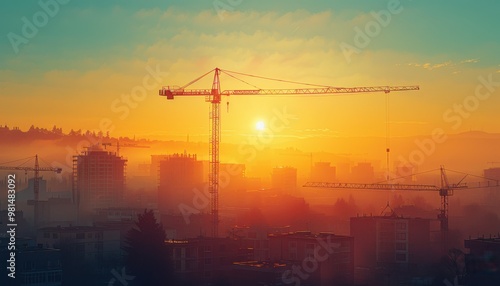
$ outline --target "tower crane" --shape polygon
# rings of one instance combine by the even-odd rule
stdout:
[[[465,183],[462,182],[468,174],[459,182],[454,184],[449,183],[444,166],[440,166],[440,179],[441,183],[440,186],[419,184],[398,184],[387,182],[389,183],[373,183],[369,184],[357,183],[338,183],[316,182],[308,182],[302,186],[307,187],[319,188],[342,189],[359,189],[382,190],[405,191],[433,191],[438,192],[441,199],[439,213],[437,217],[440,222],[440,229],[444,238],[446,233],[449,229],[449,196],[454,195],[454,190],[465,189],[480,189],[494,187],[500,187],[499,181],[488,179],[487,183],[482,185],[480,183],[475,186],[469,186]],[[490,181],[494,181],[494,183],[490,185]],[[443,238],[443,243],[446,241]]]
[[[39,167],[38,155],[35,155],[35,162],[34,167],[20,166],[0,166],[0,170],[19,170],[27,172],[30,171],[34,171],[33,190],[34,188],[34,225],[36,229],[38,226],[38,222],[39,212],[38,208],[39,196],[39,178],[40,180],[39,172],[49,171],[59,173],[63,172],[61,168],[46,167]]]
[[[219,221],[218,212],[219,166],[219,146],[221,134],[220,114],[220,105],[222,96],[248,96],[283,95],[287,96],[306,95],[312,95],[345,94],[358,93],[381,92],[387,93],[395,91],[406,91],[419,90],[419,86],[385,86],[363,87],[336,87],[308,84],[263,77],[225,70],[216,68],[181,87],[176,87],[164,86],[159,91],[159,96],[164,96],[169,100],[174,99],[174,96],[204,96],[206,102],[210,102],[210,108],[209,115],[210,119],[209,158],[209,192],[211,196],[210,201],[210,209],[212,217],[212,236],[217,238]],[[235,74],[269,80],[305,85],[314,87],[308,88],[286,89],[261,89],[257,87],[253,89],[229,90],[221,90],[220,77],[221,72],[222,73],[248,84],[248,83],[234,76]],[[214,74],[211,89],[184,89],[188,86],[198,81],[214,71]]]

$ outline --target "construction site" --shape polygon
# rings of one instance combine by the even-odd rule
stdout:
[[[11,2],[2,9],[1,99],[0,151],[0,269],[0,285],[75,286],[103,285],[146,286],[496,286],[500,284],[500,132],[498,121],[500,73],[497,3],[401,1],[232,1],[84,1],[42,0],[35,3]]]
[[[433,170],[420,172],[411,164],[391,166],[391,153],[389,131],[386,135],[385,162],[378,167],[369,162],[346,163],[341,161],[325,162],[321,155],[293,150],[275,152],[275,161],[290,164],[271,168],[269,180],[249,176],[247,164],[223,162],[220,158],[224,156],[221,108],[222,99],[227,99],[226,109],[229,113],[229,96],[268,96],[309,97],[362,93],[381,93],[386,97],[395,92],[419,90],[419,86],[381,86],[344,88],[320,86],[222,70],[217,68],[181,87],[163,87],[158,94],[170,100],[182,97],[202,96],[209,105],[209,136],[207,156],[187,153],[154,154],[155,144],[133,142],[123,143],[110,137],[98,139],[73,156],[70,176],[65,180],[51,180],[62,192],[52,191],[40,172],[50,172],[60,177],[62,168],[41,166],[38,156],[11,162],[10,166],[0,166],[3,171],[23,171],[25,179],[33,174],[23,193],[33,192],[33,197],[25,199],[27,209],[17,213],[30,226],[22,229],[23,236],[35,236],[40,249],[60,249],[64,254],[83,255],[81,264],[71,264],[70,271],[62,269],[45,270],[44,279],[78,282],[73,279],[78,267],[93,265],[87,274],[94,279],[102,279],[98,267],[110,267],[121,260],[128,243],[129,230],[146,209],[151,209],[164,230],[166,249],[178,284],[216,285],[244,277],[240,285],[284,285],[297,283],[309,285],[434,285],[436,279],[465,282],[480,274],[466,272],[479,256],[494,250],[496,235],[470,237],[464,242],[462,223],[453,205],[453,196],[462,193],[486,192],[495,198],[499,190],[500,168],[493,167],[497,162],[488,162],[492,167],[477,175],[447,169],[443,166]],[[129,160],[122,153],[126,146],[150,154],[150,163],[139,164],[131,179],[127,179]],[[305,88],[261,89],[249,83],[249,78],[305,86]],[[248,89],[221,90],[221,74],[253,87]],[[210,89],[187,89],[208,75],[213,75]],[[439,207],[434,209],[424,202],[428,199],[438,203]],[[84,252],[75,252],[69,247],[83,246]],[[411,198],[406,194],[428,194]],[[138,186],[143,187],[138,191],[130,191]],[[95,243],[97,249],[90,251]]]

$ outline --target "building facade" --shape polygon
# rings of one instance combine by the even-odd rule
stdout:
[[[166,242],[172,254],[175,272],[182,281],[196,283],[192,285],[211,285],[211,283],[223,281],[231,281],[231,270],[234,262],[244,261],[248,261],[251,256],[251,250],[246,249],[241,247],[239,241],[229,238],[214,238],[201,237],[185,240],[169,240]],[[231,285],[238,285],[233,283]]]
[[[123,255],[120,242],[120,231],[116,229],[88,226],[72,226],[68,227],[52,227],[40,228],[37,233],[37,245],[47,248],[59,249],[61,253],[61,261],[63,268],[63,280],[65,284],[72,285],[91,285],[102,279],[105,281],[109,279],[109,270],[119,264]]]
[[[350,221],[350,233],[354,238],[354,243],[355,253],[354,260],[356,269],[363,269],[371,273],[367,276],[381,274],[385,271],[396,273],[404,273],[410,275],[428,272],[427,267],[438,260],[440,252],[439,233],[439,222],[436,220],[417,218],[407,218],[398,216],[393,213],[386,216],[373,216],[353,217]]]
[[[277,167],[273,168],[272,175],[271,180],[272,178],[272,188],[275,189],[280,190],[285,193],[294,194],[297,189],[297,169],[292,167]]]
[[[34,285],[57,286],[62,285],[62,272],[61,255],[60,250],[56,249],[45,248],[42,246],[37,246],[33,240],[18,237],[16,242],[15,265],[15,279],[6,275],[11,272],[7,268],[11,265],[6,259],[2,259],[0,262],[2,276],[0,278],[0,285],[14,285],[29,286]],[[8,237],[1,237],[0,242],[1,249],[0,254],[3,257],[8,258],[10,254],[7,247],[8,241]]]
[[[158,207],[161,214],[181,214],[183,209],[193,208],[199,211],[204,211],[199,206],[208,207],[208,197],[206,188],[203,184],[203,165],[201,161],[198,161],[196,155],[192,155],[183,153],[185,154],[175,154],[164,157],[159,163]],[[194,201],[198,199],[199,205],[194,206]]]
[[[107,208],[120,206],[124,198],[125,186],[125,170],[127,160],[103,149],[98,146],[91,146],[88,150],[73,158],[73,174],[76,200],[82,213],[92,213],[99,208]]]
[[[283,283],[288,284],[303,280],[306,285],[353,285],[354,281],[354,242],[353,237],[337,235],[330,233],[321,233],[315,234],[309,231],[301,231],[278,234],[269,234],[269,239],[270,261],[279,261],[290,265],[294,265],[289,271],[282,274]]]
[[[487,286],[500,285],[500,235],[497,234],[496,236],[487,238],[483,237],[474,239],[471,238],[464,241],[464,245],[468,252],[466,256],[466,267],[467,279],[468,285],[476,285]]]
[[[311,176],[311,181],[318,182],[335,182],[336,180],[336,168],[335,166],[331,166],[331,163],[327,162],[316,162],[313,167],[312,169]]]

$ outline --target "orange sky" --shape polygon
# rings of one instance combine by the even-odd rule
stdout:
[[[481,37],[476,33],[488,33],[489,21],[475,30],[449,31],[447,24],[430,17],[436,31],[428,29],[429,23],[422,23],[421,13],[438,13],[441,5],[432,8],[425,4],[407,3],[401,5],[388,23],[379,24],[380,32],[373,36],[364,48],[356,44],[359,29],[365,31],[378,20],[373,14],[389,12],[387,1],[376,1],[368,5],[322,3],[309,6],[301,4],[260,6],[246,3],[218,15],[214,7],[183,4],[148,4],[149,6],[89,3],[67,4],[26,44],[19,45],[16,53],[7,36],[2,43],[8,52],[1,57],[2,67],[0,71],[3,124],[27,129],[32,124],[47,128],[57,125],[67,132],[71,129],[109,129],[112,136],[132,136],[163,139],[184,139],[189,134],[191,140],[206,141],[208,130],[208,105],[203,98],[177,98],[171,102],[159,96],[157,90],[164,85],[183,85],[215,67],[263,76],[303,82],[335,86],[421,85],[421,91],[389,94],[390,136],[429,135],[438,127],[451,134],[472,130],[500,132],[498,121],[500,62],[496,53],[500,42],[498,37]],[[269,122],[277,112],[285,110],[293,116],[284,129],[273,133],[275,137],[294,138],[344,136],[386,136],[386,96],[382,94],[358,94],[353,95],[307,98],[231,97],[227,113],[225,100],[222,118],[223,141],[237,143],[256,133],[255,124],[259,121]],[[4,18],[6,36],[10,33],[22,34],[22,15],[29,17],[40,7],[20,5],[11,9],[11,16]],[[251,87],[226,76],[221,76],[222,89],[247,89]],[[244,80],[263,88],[300,87],[250,79]],[[466,5],[457,5],[457,16],[446,16],[451,21],[467,12]],[[347,54],[341,47],[354,46],[360,53]],[[209,78],[194,88],[211,88]],[[478,37],[473,44],[465,41],[466,37]],[[488,87],[479,78],[492,82]],[[485,14],[491,8],[483,7]]]

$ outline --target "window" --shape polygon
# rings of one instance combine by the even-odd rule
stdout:
[[[34,267],[35,266],[33,261],[28,261],[24,263],[24,269],[28,271],[32,270]]]
[[[406,262],[406,254],[397,253],[396,256],[396,262]]]
[[[85,237],[85,233],[77,233],[76,235],[76,239],[84,239]]]
[[[47,274],[47,281],[50,282],[56,282],[55,279],[55,273],[53,272],[51,272]]]
[[[265,249],[268,249],[269,247],[269,240],[262,240],[261,243],[261,247]]]
[[[406,243],[403,243],[400,242],[396,243],[396,250],[401,251],[405,251],[407,250]]]
[[[396,224],[396,228],[399,230],[406,230],[406,223],[404,222],[399,222]]]
[[[211,258],[205,258],[205,265],[210,265],[212,263]]]
[[[52,236],[53,239],[57,239],[58,237],[58,233],[53,233]]]
[[[406,233],[402,232],[398,233],[397,232],[396,238],[399,240],[406,240]]]
[[[350,247],[351,245],[350,241],[348,240],[342,240],[341,243],[341,247]]]
[[[393,240],[394,238],[394,232],[379,232],[379,239],[382,240],[386,241],[389,240]]]
[[[50,238],[50,233],[47,232],[43,234],[43,237],[46,238]]]

